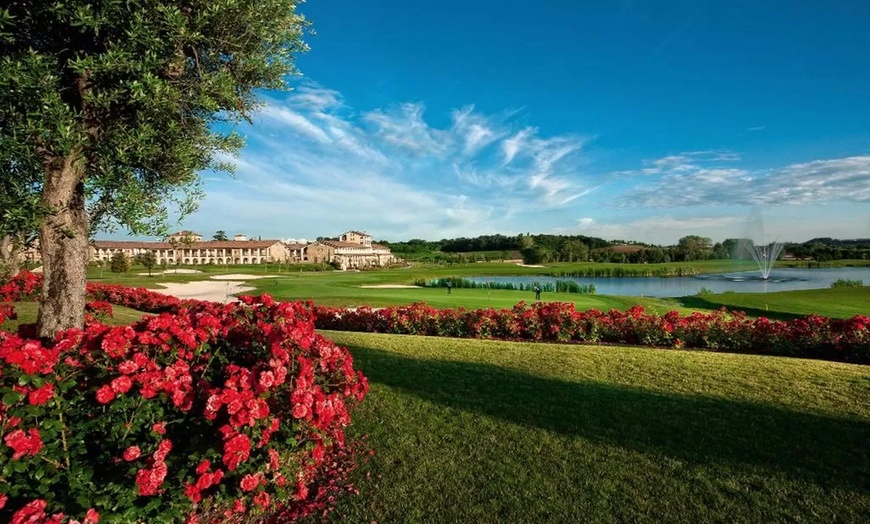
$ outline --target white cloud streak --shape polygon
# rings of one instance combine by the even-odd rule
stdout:
[[[279,236],[313,236],[334,234],[348,228],[366,228],[386,237],[444,237],[504,231],[505,219],[565,206],[588,193],[574,155],[580,152],[584,141],[574,136],[541,137],[535,128],[519,128],[510,121],[514,113],[487,116],[469,105],[449,112],[449,125],[441,129],[428,123],[424,104],[411,102],[356,113],[338,92],[310,84],[299,88],[284,100],[271,99],[263,106],[256,126],[247,130],[248,146],[236,162],[240,187],[214,183],[199,214],[219,216],[221,207],[231,204],[240,221],[261,226],[270,218],[281,221]],[[316,229],[295,230],[293,224],[312,224],[316,216]]]
[[[701,160],[689,155],[675,155],[648,162],[646,167],[638,171],[620,173],[646,176],[655,175],[647,183],[642,181],[620,198],[619,204],[626,207],[637,206],[659,208],[717,205],[723,206],[746,205],[805,205],[838,201],[870,202],[870,156],[858,156],[836,159],[818,160],[766,170],[751,170],[715,164],[731,160],[729,156]]]

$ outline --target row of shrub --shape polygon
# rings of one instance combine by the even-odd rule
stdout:
[[[521,302],[511,309],[436,309],[423,303],[408,306],[377,309],[365,307],[353,309],[315,306],[317,328],[338,330],[471,338],[592,343],[613,343],[811,358],[866,364],[870,364],[870,317],[858,316],[845,320],[814,316],[788,321],[777,321],[764,318],[750,318],[739,312],[718,311],[680,316],[677,311],[659,315],[646,312],[638,305],[625,312],[613,310],[606,313],[596,310],[576,311],[573,304],[553,302],[527,304]]]
[[[830,288],[859,288],[864,286],[863,280],[854,279],[850,279],[840,278],[831,284]]]
[[[414,284],[421,287],[440,288],[454,287],[452,288],[487,289],[522,291],[532,291],[537,287],[543,292],[587,294],[594,294],[596,290],[594,284],[584,284],[571,280],[559,280],[542,283],[535,281],[530,283],[514,282],[504,282],[490,281],[480,282],[465,278],[457,277],[447,277],[431,279],[417,279]]]
[[[670,265],[662,266],[645,266],[633,267],[616,266],[606,267],[585,267],[573,270],[559,271],[549,271],[545,273],[547,276],[558,277],[585,278],[637,277],[673,277],[692,276],[704,273],[701,269],[693,266],[674,266]]]
[[[269,297],[245,297],[236,305],[182,300],[141,289],[89,283],[88,295],[101,301],[88,304],[85,328],[62,331],[50,345],[18,334],[0,332],[0,522],[279,522],[329,510],[337,493],[355,489],[347,478],[354,465],[354,445],[344,439],[350,411],[367,393],[367,379],[354,369],[349,352],[315,333],[311,307],[296,303],[277,303]],[[24,272],[0,288],[0,303],[32,298],[39,292],[40,276]],[[111,314],[110,302],[157,313],[129,326],[108,327],[98,319]],[[0,307],[0,316],[14,316],[13,307]]]

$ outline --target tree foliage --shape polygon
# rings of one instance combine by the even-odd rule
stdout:
[[[110,263],[110,268],[112,272],[120,274],[128,272],[130,269],[130,261],[124,252],[120,251],[116,251],[111,258]]]
[[[140,253],[135,256],[135,262],[148,270],[150,277],[152,268],[157,265],[157,259],[156,255],[153,251],[149,250],[144,252]]]
[[[308,24],[295,10],[297,0],[71,0],[60,2],[37,0],[8,0],[0,10],[0,170],[26,197],[4,206],[20,222],[39,225],[46,279],[40,313],[40,333],[45,335],[43,309],[57,315],[53,304],[72,301],[84,305],[83,272],[87,232],[123,227],[136,234],[164,234],[169,210],[174,204],[182,215],[193,210],[200,195],[198,172],[207,169],[232,169],[223,159],[240,149],[243,141],[233,128],[257,107],[256,89],[285,89],[287,75],[295,72],[294,57],[307,48],[302,40]],[[55,330],[82,323],[81,313],[57,322]],[[4,228],[20,227],[4,216]]]
[[[223,230],[217,230],[213,236],[213,240],[218,241],[227,241],[228,239],[226,232]]]
[[[28,166],[39,164],[45,154],[78,152],[86,162],[86,188],[92,229],[124,226],[136,233],[152,233],[166,226],[166,202],[180,203],[182,211],[191,211],[198,195],[197,171],[209,167],[228,169],[215,153],[236,151],[243,143],[231,127],[218,128],[214,124],[239,122],[257,106],[254,88],[279,89],[286,87],[285,76],[294,72],[293,55],[306,49],[301,37],[307,23],[294,11],[296,0],[213,1],[209,0],[170,1],[132,0],[47,2],[39,0],[12,0],[0,13],[0,114],[4,130],[14,133],[2,143],[3,152],[17,150]]]

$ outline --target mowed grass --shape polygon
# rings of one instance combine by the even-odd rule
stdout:
[[[530,291],[493,290],[481,289],[453,289],[449,295],[445,288],[371,288],[362,286],[379,284],[367,284],[365,278],[369,274],[351,274],[311,275],[307,278],[272,278],[249,282],[255,289],[251,294],[267,293],[282,300],[312,300],[319,305],[344,306],[369,306],[378,307],[404,305],[421,302],[440,308],[510,308],[521,301],[534,302],[534,293]],[[561,293],[545,293],[541,294],[543,301],[573,302],[578,310],[595,308],[606,311],[612,308],[624,310],[634,305],[642,305],[653,311],[664,312],[677,308],[684,312],[690,312],[674,300],[653,298]]]
[[[207,280],[216,275],[233,273],[267,278],[248,280],[246,285],[255,288],[247,294],[267,293],[281,300],[311,300],[320,305],[357,307],[366,305],[376,307],[394,306],[422,302],[441,308],[510,308],[522,300],[529,302],[534,298],[533,292],[477,289],[454,289],[449,296],[444,288],[415,288],[391,289],[368,286],[411,285],[417,280],[450,276],[519,275],[532,276],[550,271],[575,270],[586,266],[601,267],[638,267],[630,264],[551,264],[544,268],[521,267],[511,263],[492,262],[448,265],[416,264],[412,267],[360,272],[326,271],[301,271],[295,266],[268,264],[257,266],[196,266],[202,273],[193,274],[141,275],[144,270],[135,269],[126,274],[119,275],[93,268],[88,272],[90,281],[156,288],[162,282],[184,282]],[[712,295],[683,297],[678,299],[622,296],[543,293],[542,298],[546,301],[573,302],[578,310],[593,308],[606,311],[612,308],[623,310],[638,304],[653,312],[660,313],[676,310],[683,314],[719,309],[724,306],[747,311],[750,315],[777,318],[791,318],[812,314],[842,318],[870,312],[870,287],[855,289],[838,289],[750,294],[725,293]],[[705,272],[747,269],[746,264],[739,261],[705,261],[695,263]]]
[[[856,288],[841,288],[779,292],[773,293],[729,293],[684,297],[677,300],[683,307],[693,309],[716,309],[724,306],[731,310],[741,310],[750,315],[786,319],[813,314],[837,318],[847,318],[857,315],[870,315],[870,286]]]
[[[37,320],[38,306],[38,302],[14,302],[10,304],[15,308],[18,318],[15,320],[8,320],[4,323],[0,323],[0,330],[15,332],[20,324],[35,323]],[[113,313],[113,317],[106,322],[111,325],[128,325],[141,319],[144,314],[140,311],[117,305],[112,305]]]
[[[323,333],[351,350],[357,366],[370,378],[371,392],[353,414],[352,434],[364,435],[375,453],[359,473],[362,494],[344,499],[331,520],[335,522],[689,522],[820,522],[870,522],[870,368],[836,363],[769,357],[615,347],[591,347],[334,332]]]

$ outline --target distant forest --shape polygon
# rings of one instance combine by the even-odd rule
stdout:
[[[597,262],[640,263],[684,262],[699,260],[751,258],[746,248],[748,241],[729,239],[714,243],[708,238],[690,234],[680,239],[676,245],[662,246],[619,240],[608,241],[601,238],[578,235],[521,235],[511,236],[497,234],[432,241],[417,239],[401,242],[378,241],[390,248],[397,256],[412,260],[457,261],[502,260],[521,258],[527,264],[588,261]],[[829,238],[818,238],[802,243],[785,243],[782,256],[793,259],[823,262],[850,259],[870,259],[870,239],[841,240]]]

